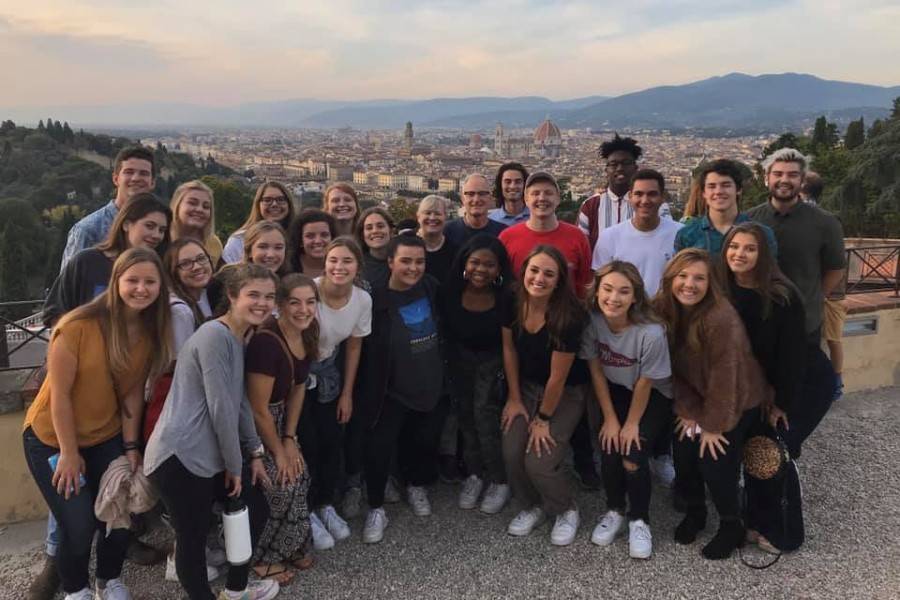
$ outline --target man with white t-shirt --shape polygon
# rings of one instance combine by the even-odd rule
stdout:
[[[613,260],[629,261],[637,268],[643,280],[647,295],[651,297],[658,291],[666,265],[673,256],[676,234],[684,225],[668,218],[661,218],[660,210],[665,198],[665,181],[662,174],[652,169],[639,169],[631,178],[628,200],[632,213],[631,219],[601,231],[593,253],[592,268],[596,270]],[[653,457],[649,461],[650,471],[663,486],[674,487],[675,473],[670,451],[670,436],[666,434],[653,441]]]
[[[631,219],[602,231],[593,253],[592,267],[594,271],[613,260],[627,261],[635,265],[640,273],[649,297],[655,295],[659,287],[666,264],[674,256],[674,245],[676,234],[683,225],[670,219],[661,219],[659,212],[665,198],[665,181],[661,173],[652,169],[640,169],[632,177],[628,197],[628,201],[633,213]]]

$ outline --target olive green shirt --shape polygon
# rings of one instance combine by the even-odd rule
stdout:
[[[836,217],[818,207],[801,201],[794,205],[787,213],[781,214],[768,201],[749,210],[747,214],[751,219],[768,226],[774,231],[778,246],[778,263],[782,271],[798,288],[802,297],[806,315],[806,333],[812,334],[819,330],[823,320],[823,304],[822,277],[828,271],[845,268],[845,252],[842,226]]]

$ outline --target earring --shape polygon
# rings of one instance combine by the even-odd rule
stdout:
[[[495,280],[491,283],[496,287],[498,287],[502,286],[504,279],[502,275],[503,274],[499,274]]]
[[[467,271],[464,268],[462,274],[463,280],[467,281],[469,279]]]

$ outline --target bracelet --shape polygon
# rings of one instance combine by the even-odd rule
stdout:
[[[139,450],[140,446],[139,442],[135,441],[131,441],[133,442],[124,442],[123,444],[123,448],[125,451],[134,450]]]
[[[282,440],[286,439],[290,439],[294,441],[296,443],[298,442],[298,438],[296,434],[292,435],[284,434],[281,437]]]
[[[548,422],[552,419],[552,415],[548,415],[539,410],[536,414],[537,418],[542,421],[550,423]]]

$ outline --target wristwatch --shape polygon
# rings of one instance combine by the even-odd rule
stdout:
[[[546,422],[544,423],[549,423],[552,417],[551,415],[548,415],[539,410],[538,410],[536,414],[537,418],[541,421]]]
[[[265,447],[261,444],[250,452],[250,459],[262,459],[265,454]]]

